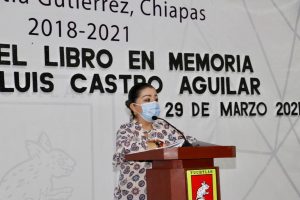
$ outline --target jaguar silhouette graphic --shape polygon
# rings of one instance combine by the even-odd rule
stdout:
[[[4,175],[0,181],[0,200],[67,200],[72,196],[73,188],[69,187],[65,187],[55,188],[53,182],[54,179],[58,179],[69,176],[71,175],[75,166],[75,161],[66,153],[63,150],[52,148],[51,142],[46,134],[41,134],[37,142],[33,141],[26,141],[26,147],[29,157],[12,168]]]

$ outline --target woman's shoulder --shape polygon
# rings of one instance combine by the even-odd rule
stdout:
[[[137,130],[141,130],[141,127],[136,121],[132,120],[130,121],[120,125],[120,127],[118,131],[119,132],[124,133],[122,134],[127,133],[131,133]]]
[[[135,127],[135,123],[132,119],[131,121],[124,123],[120,125],[119,129],[127,129],[130,128],[128,129],[133,128]]]

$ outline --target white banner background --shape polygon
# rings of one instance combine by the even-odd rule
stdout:
[[[0,199],[14,187],[18,188],[19,193],[38,193],[35,188],[42,189],[48,185],[47,181],[52,182],[54,188],[63,188],[55,199],[87,200],[112,199],[115,176],[111,164],[116,131],[122,123],[129,121],[129,113],[124,104],[126,97],[123,80],[116,80],[117,91],[113,94],[96,91],[92,94],[88,93],[93,75],[99,73],[104,87],[111,88],[105,84],[105,75],[113,74],[117,77],[121,74],[132,75],[159,76],[163,83],[163,89],[159,95],[159,99],[163,112],[161,117],[165,117],[169,107],[165,103],[170,102],[174,105],[178,102],[183,104],[183,115],[167,119],[187,134],[194,136],[203,141],[223,145],[235,145],[237,149],[237,159],[218,159],[215,164],[220,166],[220,175],[222,199],[242,200],[262,199],[266,200],[300,199],[300,127],[299,122],[300,102],[300,67],[300,29],[299,25],[300,1],[296,0],[245,1],[241,0],[231,1],[227,0],[213,1],[204,0],[174,1],[156,1],[157,4],[169,6],[204,9],[205,20],[197,20],[185,19],[181,24],[178,19],[154,16],[144,16],[140,10],[141,0],[128,2],[127,10],[133,11],[133,15],[110,12],[108,6],[103,13],[100,2],[98,10],[72,9],[67,6],[60,8],[54,6],[54,1],[16,1],[0,1],[0,44],[10,44],[9,48],[2,48],[1,52],[9,52],[9,56],[3,53],[1,59],[11,63],[0,65],[0,70],[5,74],[1,78],[7,87],[14,87],[14,72],[20,72],[21,83],[24,83],[24,72],[52,73],[54,89],[51,93],[32,92],[32,85],[28,92],[0,92],[0,123],[1,127],[0,144]],[[209,54],[249,56],[254,72],[237,73],[221,71],[169,71],[169,52]],[[259,95],[223,95],[179,93],[182,76],[189,76],[190,83],[197,76],[208,77],[226,76],[231,77],[233,89],[237,84],[240,77],[256,77],[260,80]],[[113,64],[107,69],[99,67],[94,59],[95,68],[81,67],[74,68],[45,66],[44,57],[44,48],[47,44],[50,49],[50,60],[59,62],[59,47],[91,48],[97,53],[101,49],[108,49],[113,57]],[[40,167],[35,163],[28,168],[27,164],[32,161],[31,154],[44,157],[43,162],[48,162],[51,156],[37,153],[40,145],[38,141],[40,137],[49,138],[52,148],[49,152],[59,151],[62,157],[52,155],[53,163],[64,163],[60,158],[65,159],[66,163],[58,166],[69,168],[69,175],[53,178],[50,169]],[[242,102],[264,102],[268,109],[265,116],[220,116],[220,102]],[[129,50],[153,51],[155,56],[155,69],[129,69]],[[93,23],[99,28],[100,24],[117,25],[120,29],[119,36],[121,41],[102,41],[96,34],[97,40],[86,39],[93,28],[88,23]],[[192,117],[191,102],[209,102],[209,117],[198,116]],[[277,116],[276,102],[295,102],[295,115]],[[79,87],[86,86],[88,90],[81,94],[74,92],[70,86],[70,78],[77,73],[83,74],[88,80],[75,82]],[[18,60],[27,61],[27,66],[17,66],[12,64],[12,44],[18,45]],[[76,31],[84,30],[75,38],[70,38],[67,34],[69,21],[76,23]],[[53,29],[49,36],[43,35],[41,27],[44,19],[49,19]],[[35,30],[39,35],[29,35],[35,24],[30,18],[35,18],[39,23]],[[125,41],[124,27],[128,27],[128,42]],[[61,37],[58,37],[58,21],[61,21]],[[52,2],[52,6],[43,6],[40,2]],[[15,200],[19,199],[14,193],[9,198]],[[128,89],[133,85],[132,79],[128,81]],[[146,1],[145,8],[150,9],[150,2]],[[176,114],[174,107],[170,113]],[[37,145],[32,147],[32,141]],[[121,7],[121,1],[117,1]]]

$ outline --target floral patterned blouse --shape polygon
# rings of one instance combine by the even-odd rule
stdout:
[[[117,133],[116,144],[116,151],[113,157],[113,164],[120,172],[117,186],[115,187],[114,194],[114,199],[129,200],[143,200],[147,199],[146,188],[146,179],[145,181],[146,169],[151,168],[151,162],[147,162],[125,161],[125,154],[134,153],[143,151],[147,150],[147,139],[145,135],[148,135],[148,138],[162,140],[165,144],[167,146],[175,142],[182,137],[179,133],[165,122],[161,120],[155,120],[153,123],[153,129],[149,132],[144,130],[141,125],[137,121],[133,120],[131,122],[121,125],[121,126]],[[186,137],[190,142],[194,142],[197,139],[187,136]]]

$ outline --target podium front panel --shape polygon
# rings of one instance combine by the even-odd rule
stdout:
[[[184,169],[149,169],[148,168],[146,177],[147,183],[147,200],[187,200],[186,177],[185,173],[186,174]]]
[[[146,174],[147,186],[147,200],[193,200],[198,198],[192,198],[198,195],[198,197],[205,197],[201,199],[210,200],[221,200],[220,192],[219,179],[219,171],[218,167],[212,167],[208,168],[178,169],[148,169]],[[189,174],[195,175],[193,177],[189,176]],[[197,173],[199,173],[199,177],[197,177]],[[194,180],[194,183],[190,182]]]

